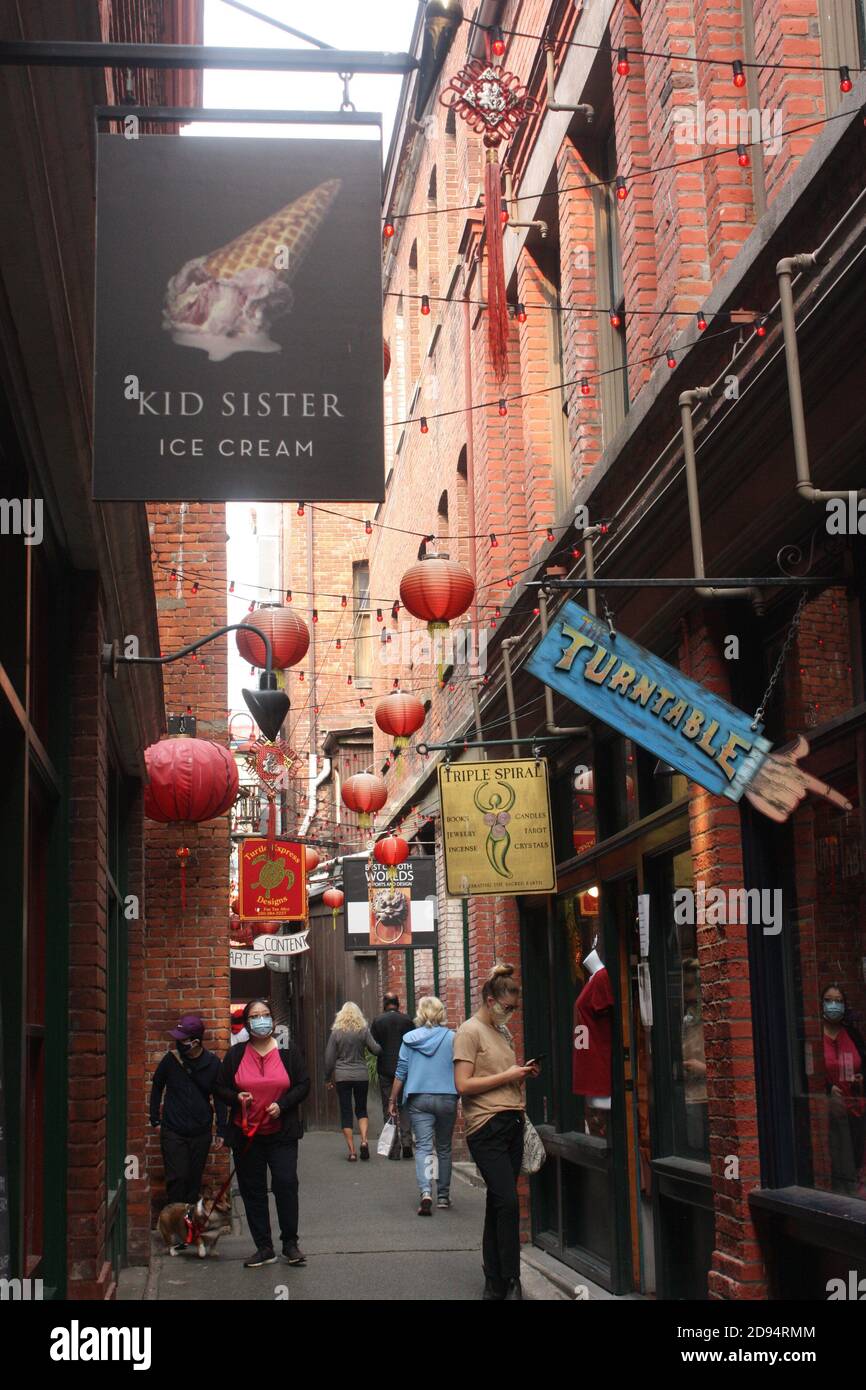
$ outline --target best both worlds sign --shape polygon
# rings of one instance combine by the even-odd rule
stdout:
[[[654,754],[709,791],[738,802],[744,794],[760,811],[779,822],[787,818],[809,791],[822,795],[843,809],[852,809],[846,798],[796,765],[808,752],[808,742],[800,737],[790,749],[773,752],[771,744],[762,736],[760,723],[620,633],[613,637],[607,625],[573,602],[568,600],[526,663],[527,669],[546,684]]]

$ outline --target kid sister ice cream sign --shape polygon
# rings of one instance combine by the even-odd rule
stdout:
[[[98,500],[290,500],[381,501],[383,494],[383,370],[379,211],[381,156],[379,140],[306,140],[149,136],[133,140],[108,134],[98,136],[94,497]]]

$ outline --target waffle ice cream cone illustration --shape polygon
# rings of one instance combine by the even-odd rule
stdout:
[[[281,347],[268,336],[271,325],[291,310],[293,302],[291,285],[342,184],[338,178],[323,182],[212,253],[189,260],[169,282],[163,312],[163,326],[178,344],[207,350],[210,360],[221,361],[239,351],[277,352]]]

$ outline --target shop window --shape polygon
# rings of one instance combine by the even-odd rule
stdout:
[[[694,878],[691,853],[686,849],[652,860],[650,873],[655,890],[652,914],[660,925],[661,955],[654,960],[651,952],[654,997],[661,1002],[662,1016],[655,1041],[657,1067],[670,1076],[670,1085],[657,1085],[657,1102],[667,1113],[660,1115],[659,1150],[699,1161],[709,1161],[709,1131],[703,1001],[697,943],[697,912],[690,909],[681,889],[694,894]]]
[[[634,823],[640,817],[637,791],[638,775],[635,745],[629,740],[619,737],[599,739],[596,744],[595,797],[599,839],[606,839]]]
[[[554,781],[552,792],[555,856],[558,863],[563,863],[592,849],[597,843],[594,774],[588,744],[579,753],[576,761]]]
[[[599,941],[601,930],[601,897],[598,883],[588,882],[577,891],[562,895],[557,902],[556,940],[557,968],[570,984],[567,1048],[560,1071],[560,1092],[558,1098],[558,1128],[562,1131],[584,1134],[609,1142],[611,1074],[611,1051],[606,1000],[592,999],[587,991],[595,973],[602,963],[599,954]],[[578,1006],[583,998],[584,1008]]]
[[[796,1010],[794,1037],[795,1119],[799,1184],[866,1201],[866,1101],[863,1094],[866,1063],[866,864],[856,759],[864,756],[864,734],[858,733],[813,754],[804,765],[816,776],[828,781],[852,802],[854,809],[849,814],[818,798],[795,817],[793,860],[797,903],[790,925],[792,929]]]

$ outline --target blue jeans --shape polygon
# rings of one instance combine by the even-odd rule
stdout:
[[[458,1095],[442,1093],[419,1093],[410,1096],[407,1107],[415,1139],[415,1157],[417,1181],[422,1194],[432,1194],[431,1162],[434,1140],[438,1161],[438,1197],[449,1196],[452,1162],[452,1135],[456,1117]]]

